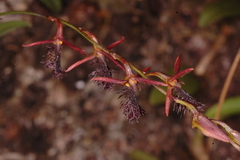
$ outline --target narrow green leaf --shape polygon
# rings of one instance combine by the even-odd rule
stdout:
[[[223,120],[225,118],[236,115],[240,115],[240,96],[232,98],[230,98],[226,100],[225,101],[223,104],[220,117],[220,120]],[[212,106],[206,111],[205,115],[210,118],[214,118],[214,116],[216,112],[217,108],[217,104],[216,104]]]
[[[22,21],[10,21],[6,22],[0,23],[0,36],[1,36],[10,32],[16,29],[23,27],[30,27],[31,25],[31,23],[30,22]]]
[[[55,13],[59,13],[62,9],[62,0],[41,0],[41,2],[53,12]]]
[[[131,151],[130,156],[131,160],[160,160],[158,158],[151,155],[140,150],[136,150],[132,152]]]
[[[159,91],[154,87],[153,86],[150,92],[149,99],[150,104],[155,105],[157,105],[165,102],[166,96]]]
[[[200,27],[203,27],[209,24],[224,18],[228,17],[239,16],[240,14],[240,0],[221,0],[214,3],[207,5],[203,11],[202,12],[200,16],[199,21],[198,23]]]
[[[48,18],[45,16],[37,13],[26,11],[11,11],[7,12],[4,12],[0,13],[0,16],[8,15],[19,14],[24,14],[28,15],[37,16],[43,18]]]
[[[180,80],[184,82],[184,85],[183,83],[182,87],[188,94],[192,96],[193,94],[197,93],[197,92],[199,89],[200,88],[198,79],[197,78],[197,77],[192,74],[188,74],[186,75],[180,79]]]

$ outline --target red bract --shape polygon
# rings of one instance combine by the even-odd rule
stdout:
[[[224,142],[230,142],[228,136],[216,125],[208,118],[202,114],[201,113],[197,113],[199,114],[194,115],[192,123],[192,127],[194,128],[196,127],[201,130],[204,135],[210,137],[220,140]]]
[[[121,39],[111,44],[107,47],[106,48],[110,50],[111,49],[124,41],[125,39],[123,36]]]
[[[169,77],[169,78],[166,79],[166,83],[168,84],[166,97],[165,108],[165,113],[167,117],[169,114],[170,107],[170,103],[172,98],[172,89],[176,87],[181,88],[181,84],[179,82],[178,78],[179,78],[185,75],[195,69],[191,68],[189,68],[182,71],[179,71],[180,67],[180,57],[178,56],[175,62],[174,69],[174,75]]]

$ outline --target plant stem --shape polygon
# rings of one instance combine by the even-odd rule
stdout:
[[[0,13],[0,16],[6,15],[17,14],[24,14],[29,15],[36,16],[47,19],[47,17],[43,15],[37,13],[25,11],[8,11],[10,12],[6,12]]]
[[[225,82],[222,90],[221,93],[218,103],[216,114],[215,113],[214,119],[218,120],[220,117],[220,115],[223,103],[226,97],[226,95],[230,85],[230,81],[231,82],[235,72],[238,64],[240,61],[240,48],[236,56],[235,57],[235,58],[228,74],[227,78]]]
[[[220,96],[218,103],[216,112],[214,118],[214,119],[219,120],[223,104],[226,98],[227,92],[229,88],[231,82],[235,72],[238,64],[240,61],[240,48],[239,48],[238,52],[235,57],[231,67],[229,71],[225,82],[222,90]],[[211,145],[213,141],[213,140],[211,137],[208,141],[208,147],[209,149]]]

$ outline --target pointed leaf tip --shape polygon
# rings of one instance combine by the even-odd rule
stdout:
[[[178,73],[180,69],[180,57],[179,55],[176,59],[174,67],[174,74]]]
[[[107,47],[106,46],[107,49],[111,49],[124,41],[125,39],[123,36],[121,39],[111,44]]]
[[[172,81],[181,77],[194,70],[194,68],[188,68],[184,70],[177,73],[173,76],[171,78],[170,77],[168,81]]]

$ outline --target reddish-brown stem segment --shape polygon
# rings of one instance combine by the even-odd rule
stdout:
[[[125,68],[118,62],[109,54],[101,50],[99,52],[102,54],[107,57],[121,69],[124,71],[125,71]]]
[[[167,117],[169,114],[171,99],[172,93],[172,89],[173,88],[169,87],[168,86],[166,96],[165,109],[165,113]]]

